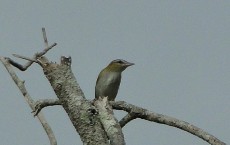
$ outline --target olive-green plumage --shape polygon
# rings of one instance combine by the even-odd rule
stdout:
[[[96,99],[100,97],[98,96],[108,96],[108,100],[113,102],[116,96],[117,95],[121,80],[121,75],[124,70],[128,67],[132,65],[134,65],[134,63],[131,63],[121,59],[117,59],[115,60],[114,60],[105,68],[101,71],[97,79],[96,85],[95,88],[95,97]]]

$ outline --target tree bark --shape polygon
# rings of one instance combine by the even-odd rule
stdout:
[[[79,134],[82,141],[84,145],[109,145],[108,139],[106,134],[100,122],[99,118],[95,115],[96,109],[90,101],[86,100],[84,95],[73,74],[71,68],[71,58],[61,57],[61,62],[60,64],[49,62],[45,57],[41,57],[39,60],[41,66],[46,77],[49,81],[61,103],[64,109],[68,115],[72,123],[76,130]]]

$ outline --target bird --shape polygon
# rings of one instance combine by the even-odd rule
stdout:
[[[97,99],[101,96],[102,97],[108,97],[108,101],[114,101],[117,95],[119,88],[123,71],[128,67],[134,65],[134,63],[129,62],[122,59],[116,59],[112,61],[111,61],[108,66],[103,69],[99,74],[96,82],[95,89],[95,99]]]

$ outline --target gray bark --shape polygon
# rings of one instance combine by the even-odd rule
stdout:
[[[76,79],[71,70],[71,58],[67,58],[63,57],[61,59],[61,63],[59,64],[50,62],[42,56],[39,60],[42,67],[45,75],[49,81],[61,103],[64,109],[68,115],[72,123],[76,130],[79,134],[82,141],[84,145],[109,145],[106,133],[105,133],[99,119],[95,114],[97,112],[95,108],[90,101],[86,100],[84,95],[77,82]]]

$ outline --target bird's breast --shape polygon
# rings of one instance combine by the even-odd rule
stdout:
[[[104,81],[105,85],[108,85],[120,82],[120,75],[116,73],[111,73],[113,74],[107,74]]]
[[[113,100],[116,96],[120,85],[121,78],[121,74],[119,73],[113,72],[115,73],[111,72],[109,73],[105,73],[104,72],[103,77],[101,77],[98,81],[96,87],[96,95],[99,96],[109,96],[109,98],[114,98],[109,100]]]

